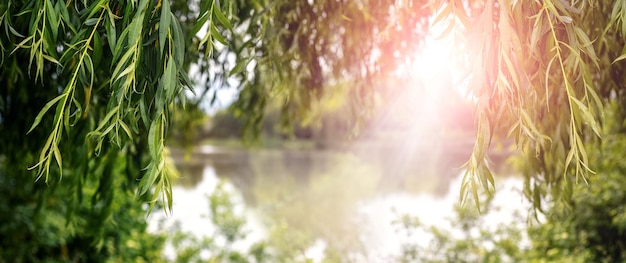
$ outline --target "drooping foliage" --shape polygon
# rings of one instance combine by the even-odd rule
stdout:
[[[185,38],[178,19],[171,11],[169,1],[50,1],[8,1],[0,5],[1,21],[4,31],[1,38],[3,57],[2,66],[3,98],[2,128],[5,135],[2,148],[7,158],[20,158],[17,163],[23,164],[29,162],[30,169],[36,171],[37,178],[49,184],[51,180],[63,180],[65,175],[80,176],[74,169],[88,173],[87,160],[95,159],[112,151],[129,151],[128,157],[137,156],[139,160],[131,160],[139,169],[129,175],[131,183],[140,177],[139,192],[144,195],[155,185],[155,199],[160,191],[165,192],[164,197],[171,198],[163,151],[169,117],[168,105],[184,99],[181,90],[190,84],[185,70]],[[14,153],[21,150],[31,152],[38,147],[41,153],[29,158]],[[68,184],[76,183],[79,190],[81,182],[70,177],[65,179]],[[104,189],[100,194],[107,195],[111,189]],[[19,142],[33,143],[26,148]],[[147,171],[142,175],[136,175],[145,167]]]
[[[338,84],[348,81],[354,87],[350,90],[353,106],[354,124],[372,110],[376,89],[386,88],[380,85],[380,78],[392,73],[407,57],[399,54],[408,54],[417,47],[425,34],[432,10],[426,5],[428,1],[347,1],[325,0],[321,1],[228,1],[222,5],[223,11],[232,25],[221,28],[210,23],[210,34],[205,34],[199,44],[208,60],[200,62],[200,72],[210,71],[203,82],[212,84],[202,92],[216,92],[215,88],[225,84],[236,87],[240,90],[239,99],[234,103],[235,114],[246,119],[245,139],[255,139],[262,126],[263,110],[270,101],[277,101],[282,107],[282,125],[291,126],[311,109],[311,104],[320,99],[330,89],[337,88]],[[209,1],[202,1],[199,21],[206,20],[211,11]]]
[[[538,209],[542,207],[541,201],[549,192],[557,199],[570,199],[573,185],[584,181],[595,172],[585,149],[585,144],[596,143],[602,137],[603,105],[612,100],[624,103],[620,73],[623,66],[625,5],[620,2],[549,0],[539,1],[489,0],[469,1],[274,1],[257,5],[253,2],[231,2],[225,10],[235,32],[222,32],[228,46],[219,48],[216,65],[223,65],[221,79],[228,75],[237,80],[234,85],[241,89],[239,100],[234,104],[235,112],[246,117],[249,131],[259,130],[263,110],[268,100],[283,100],[284,119],[288,125],[305,113],[311,102],[343,81],[350,81],[354,116],[357,121],[367,118],[369,111],[389,93],[401,87],[385,85],[385,78],[397,72],[433,25],[443,27],[441,37],[451,38],[465,53],[457,57],[471,96],[476,102],[475,120],[478,128],[474,150],[468,162],[461,198],[476,197],[480,189],[493,190],[494,178],[490,170],[487,152],[493,139],[512,140],[525,157],[525,193]],[[233,64],[229,66],[228,54],[235,54]]]
[[[525,179],[525,195],[533,201],[536,208],[541,208],[541,201],[548,192],[556,199],[570,200],[573,185],[587,180],[588,176],[594,174],[594,164],[589,159],[585,145],[594,145],[602,136],[603,105],[612,100],[618,101],[623,109],[622,79],[618,76],[623,66],[621,60],[624,47],[622,15],[625,10],[620,2],[546,0],[542,1],[487,1],[470,5],[468,20],[458,19],[460,26],[467,29],[467,42],[473,52],[471,59],[471,89],[477,100],[478,136],[464,182],[475,192],[477,181],[485,188],[489,188],[491,175],[484,163],[486,149],[494,134],[505,134],[515,140],[519,149],[526,155],[523,171]],[[448,15],[464,17],[458,8],[451,8]]]
[[[88,261],[121,260],[137,261],[158,259],[163,242],[146,233],[145,204],[155,205],[158,198],[171,199],[164,144],[171,108],[183,101],[182,90],[188,84],[185,58],[186,42],[181,24],[167,1],[48,1],[1,1],[0,6],[0,143],[1,226],[0,231],[2,247],[0,258],[18,262],[48,259]]]

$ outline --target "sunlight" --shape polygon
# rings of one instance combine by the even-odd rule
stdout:
[[[469,99],[462,77],[464,72],[461,66],[460,60],[463,48],[456,42],[452,36],[446,36],[437,38],[429,34],[425,39],[423,44],[419,50],[417,50],[413,60],[409,62],[406,74],[421,81],[431,89],[435,89],[439,96],[449,96],[448,92],[454,91],[463,98]]]
[[[411,72],[408,73],[417,75],[422,78],[430,79],[441,74],[446,74],[452,72],[450,66],[454,64],[452,60],[454,51],[452,46],[451,41],[438,39],[426,39],[426,41],[423,48],[417,52],[416,60],[413,60],[409,68]]]
[[[439,28],[435,27],[430,33],[426,35],[422,43],[418,44],[412,54],[407,54],[405,64],[398,66],[398,76],[406,82],[402,82],[401,94],[396,100],[395,107],[402,105],[397,115],[404,116],[404,121],[410,123],[410,129],[414,132],[426,133],[431,132],[438,133],[446,122],[457,122],[471,107],[460,108],[473,103],[472,95],[467,92],[467,85],[465,80],[467,69],[462,66],[466,53],[459,41],[455,41],[453,33],[443,36],[439,36]]]
[[[453,176],[460,171],[459,167],[469,158],[473,143],[470,136],[475,131],[473,115],[474,102],[465,90],[467,86],[463,80],[467,71],[463,66],[467,53],[463,53],[462,41],[455,41],[453,33],[444,37],[436,37],[436,33],[441,31],[436,28],[419,43],[413,43],[414,49],[398,56],[403,61],[397,66],[396,77],[388,82],[389,89],[394,91],[378,116],[370,124],[366,131],[368,137],[383,138],[385,147],[393,149],[389,155],[392,163],[386,173],[392,175],[410,173],[401,184],[408,188],[412,186],[411,180],[418,180],[420,188],[437,182],[432,175]],[[420,167],[419,171],[411,170],[415,167]],[[448,167],[441,170],[438,165]]]

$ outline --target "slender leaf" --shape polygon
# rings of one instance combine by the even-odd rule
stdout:
[[[170,27],[171,19],[170,5],[169,0],[162,0],[161,13],[160,17],[159,32],[159,48],[161,54],[163,54],[165,44],[167,35]]]
[[[68,95],[64,93],[58,96],[47,103],[41,110],[36,117],[31,127],[27,133],[30,133],[41,121],[46,112],[60,100],[66,97]]]

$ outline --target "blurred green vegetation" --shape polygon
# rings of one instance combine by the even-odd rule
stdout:
[[[232,246],[246,237],[245,218],[240,213],[236,213],[234,209],[234,204],[232,200],[232,194],[224,189],[224,184],[220,183],[207,198],[209,199],[208,215],[206,225],[195,226],[200,227],[215,226],[215,232],[210,236],[199,237],[196,233],[186,232],[181,230],[179,225],[175,225],[174,228],[163,232],[169,232],[168,242],[174,247],[174,253],[173,258],[169,258],[168,261],[184,263],[191,262],[230,262],[234,263],[255,262],[271,262],[269,252],[264,242],[260,242],[252,244],[247,251],[238,251]]]
[[[423,262],[427,263],[460,262],[481,262],[485,263],[506,262],[527,262],[523,240],[524,229],[520,227],[520,222],[508,222],[497,225],[486,225],[483,219],[492,207],[488,197],[483,196],[481,204],[485,214],[481,214],[473,207],[465,207],[455,204],[453,216],[445,221],[450,224],[450,228],[440,225],[427,225],[420,222],[419,218],[406,215],[400,216],[394,223],[409,237],[423,240],[425,236],[431,239],[426,245],[418,242],[407,242],[402,245],[402,253],[393,261],[400,262]],[[518,215],[517,220],[522,220]]]

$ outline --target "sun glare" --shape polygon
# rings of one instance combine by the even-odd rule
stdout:
[[[460,56],[460,48],[452,37],[435,38],[431,36],[427,36],[423,45],[417,50],[413,60],[409,62],[406,74],[409,74],[411,78],[415,78],[430,88],[442,93],[455,92],[458,94],[439,94],[443,96],[454,95],[458,95],[464,98],[469,98],[466,91],[466,87],[463,83],[462,79],[463,71],[459,66],[458,60]]]
[[[422,43],[418,44],[412,54],[406,54],[404,64],[398,66],[398,74],[403,81],[398,88],[400,94],[394,101],[392,109],[399,117],[403,121],[408,124],[412,134],[425,133],[439,133],[449,122],[455,122],[466,112],[459,112],[461,104],[471,101],[461,80],[462,72],[458,62],[460,49],[456,44],[452,37],[435,37],[431,35],[427,35]]]
[[[448,73],[450,65],[452,61],[451,55],[452,49],[450,41],[434,39],[432,40],[427,40],[424,45],[417,53],[414,60],[411,63],[411,70],[410,74],[415,74],[422,78],[430,78],[440,74]]]
[[[396,97],[390,109],[397,114],[400,121],[406,123],[409,133],[425,138],[429,136],[438,136],[445,132],[453,132],[460,127],[471,126],[472,105],[474,101],[467,91],[467,81],[465,80],[467,69],[462,62],[466,60],[467,53],[460,42],[455,40],[452,33],[441,37],[436,33],[440,31],[436,29],[428,34],[420,44],[416,44],[415,50],[405,56],[404,64],[398,66],[398,74],[402,81],[398,88],[400,95]]]

